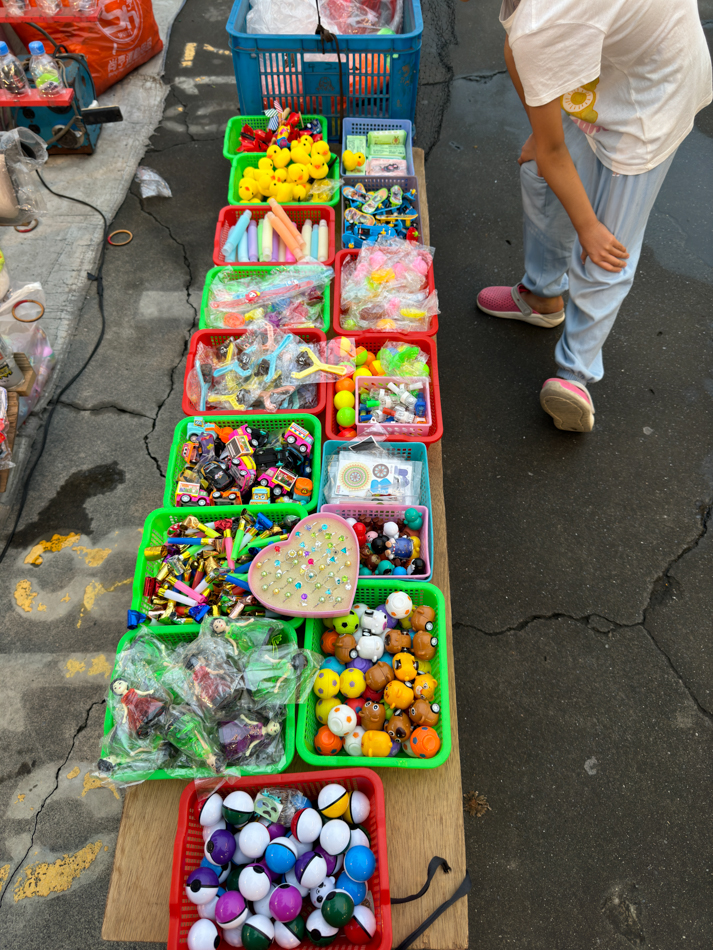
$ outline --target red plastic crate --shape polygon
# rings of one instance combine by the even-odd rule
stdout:
[[[336,253],[334,265],[335,272],[333,306],[332,310],[333,316],[333,327],[336,333],[353,337],[368,332],[362,329],[348,331],[341,327],[341,274],[344,263],[347,259],[357,257],[359,250],[342,250]],[[438,314],[432,319],[430,329],[426,331],[418,331],[418,334],[433,337],[438,333]],[[427,276],[427,287],[429,294],[435,289],[435,281],[433,265],[430,266]],[[417,334],[407,334],[408,339],[413,339]]]
[[[399,341],[418,346],[422,351],[428,354],[428,362],[431,371],[430,402],[432,423],[430,427],[421,426],[418,435],[410,436],[395,434],[386,440],[392,442],[421,442],[428,446],[442,439],[443,430],[436,342],[432,337],[421,334],[403,334],[387,332],[365,333],[354,337],[356,347],[362,346],[370,352],[376,354],[386,341]],[[341,439],[341,429],[336,420],[337,411],[334,406],[335,384],[330,382],[327,386],[325,416],[325,426],[326,438],[330,440]],[[388,430],[388,425],[383,427]]]
[[[184,377],[182,403],[182,410],[187,415],[236,415],[236,409],[229,407],[221,409],[212,406],[203,413],[190,399],[187,392],[188,378],[194,366],[198,345],[202,343],[210,346],[220,345],[226,338],[240,336],[249,331],[245,328],[238,329],[206,329],[198,330],[191,338]],[[304,407],[294,411],[313,415],[321,414],[325,410],[327,396],[326,392],[328,384],[318,384],[317,389],[318,396],[316,406],[310,409]],[[311,329],[302,329],[297,331],[291,331],[302,341],[308,343],[321,343],[326,341],[326,336],[321,330]],[[240,410],[240,414],[256,414],[263,415],[268,411],[264,408]],[[280,412],[284,415],[288,411],[281,408]]]
[[[371,839],[371,845],[376,857],[376,870],[367,885],[373,896],[377,927],[374,937],[362,946],[364,950],[390,950],[392,938],[391,909],[387,858],[384,795],[382,781],[373,770],[362,768],[350,768],[325,771],[236,778],[227,778],[220,790],[225,793],[234,789],[242,789],[254,794],[265,786],[289,786],[299,788],[310,800],[315,801],[320,790],[328,784],[339,782],[349,791],[357,789],[366,794],[371,804],[370,814],[363,824]],[[184,789],[179,804],[177,829],[174,847],[169,906],[170,917],[167,950],[187,950],[187,934],[194,922],[199,918],[196,906],[185,897],[185,879],[199,865],[205,853],[201,827],[195,815],[195,806],[197,798],[195,784],[191,783]],[[354,950],[354,946],[342,934],[329,946],[334,950]],[[312,950],[313,944],[307,939],[298,950]],[[307,896],[305,907],[309,904],[310,913],[313,909]],[[228,946],[223,940],[221,947]]]
[[[227,206],[221,210],[217,224],[214,244],[213,261],[216,266],[236,266],[248,263],[252,266],[274,266],[276,262],[226,262],[221,251],[229,230],[245,210],[250,210],[255,221],[261,221],[270,209],[268,204],[248,204],[239,206]],[[321,220],[327,220],[329,235],[328,257],[323,263],[328,266],[333,266],[335,255],[335,209],[327,206],[307,204],[303,206],[288,206],[284,208],[288,216],[300,230],[306,220],[310,220],[318,225]]]

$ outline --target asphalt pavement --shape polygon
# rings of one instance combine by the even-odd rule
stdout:
[[[604,350],[605,378],[592,389],[597,411],[593,434],[559,433],[538,405],[539,386],[551,373],[558,332],[497,320],[475,310],[475,295],[485,284],[513,284],[523,276],[518,156],[527,120],[504,70],[498,0],[428,3],[417,143],[426,147],[429,205],[442,317],[438,343],[445,432],[443,442],[463,788],[485,796],[492,809],[479,818],[466,813],[467,850],[474,886],[469,903],[471,947],[494,948],[709,950],[712,933],[713,838],[708,803],[713,745],[713,534],[709,529],[713,496],[713,323],[709,303],[713,278],[712,211],[713,109],[701,114],[673,164],[652,216],[637,278]],[[134,232],[133,243],[106,255],[107,335],[96,357],[59,406],[15,541],[0,573],[6,620],[0,633],[5,688],[0,692],[0,948],[75,950],[98,945],[122,802],[91,779],[103,727],[104,699],[116,645],[123,634],[139,532],[148,513],[160,505],[172,429],[178,421],[185,356],[211,257],[215,220],[226,200],[229,168],[222,156],[223,129],[238,107],[225,31],[230,0],[188,0],[172,31],[165,79],[171,86],[164,116],[143,162],[167,179],[174,198],[141,200],[133,185],[113,225]],[[74,374],[96,339],[99,323],[96,299],[90,291],[61,379]],[[713,0],[705,0],[701,17],[713,27]],[[155,945],[114,944],[122,950]]]

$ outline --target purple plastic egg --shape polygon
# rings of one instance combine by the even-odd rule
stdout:
[[[236,849],[236,844],[234,836],[227,830],[217,830],[211,835],[205,846],[205,854],[208,859],[215,864],[221,866],[229,862],[232,858]]]
[[[331,877],[334,873],[337,865],[337,857],[329,854],[321,845],[317,844],[314,848],[314,851],[325,859],[327,866],[327,875]]]
[[[264,858],[259,861],[251,862],[263,868],[267,873],[271,883],[276,884],[280,881],[281,875],[272,871],[268,866]]]
[[[227,929],[237,928],[243,924],[249,914],[249,908],[243,896],[238,891],[228,891],[221,896],[218,900],[215,911],[215,917],[216,921],[222,928]]]
[[[301,856],[297,861],[295,865],[294,870],[297,882],[309,890],[321,883],[327,875],[327,866],[324,857],[314,851],[310,851]]]
[[[350,661],[350,667],[358,669],[365,674],[373,665],[372,661],[362,657],[358,657]]]
[[[399,753],[401,749],[401,743],[397,740],[393,740],[391,749],[388,755],[391,757],[395,756]]]
[[[217,873],[209,868],[201,866],[191,873],[186,880],[185,892],[188,899],[193,903],[198,905],[207,903],[217,896],[219,885]]]
[[[268,827],[268,831],[270,835],[270,839],[273,840],[279,837],[284,837],[287,833],[289,829],[285,826],[281,824],[277,823],[271,823]]]
[[[299,915],[302,908],[302,897],[297,888],[290,884],[284,883],[277,886],[270,897],[269,906],[271,915],[276,919],[282,922],[287,922],[293,920]]]

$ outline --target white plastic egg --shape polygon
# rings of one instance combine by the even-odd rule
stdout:
[[[199,819],[200,823],[203,827],[214,825],[222,819],[222,809],[223,801],[221,796],[217,793],[213,793],[212,795],[208,796],[199,808]]]
[[[350,840],[350,830],[348,824],[344,821],[340,819],[334,819],[327,822],[324,826],[320,835],[320,845],[327,853],[333,856],[339,855],[348,848]]]
[[[187,942],[188,950],[217,950],[220,943],[220,936],[216,926],[211,920],[205,919],[198,919],[190,929],[187,936]]]
[[[238,845],[242,853],[252,860],[261,858],[270,841],[270,837],[268,829],[264,825],[259,822],[250,822],[240,831],[238,839]]]
[[[353,730],[344,737],[343,747],[348,754],[354,756],[362,756],[362,737],[365,732],[364,728],[360,726],[356,726]]]
[[[238,881],[238,888],[243,897],[247,900],[252,902],[257,901],[264,897],[270,892],[271,882],[269,875],[262,866],[253,864],[247,866],[241,871]]]

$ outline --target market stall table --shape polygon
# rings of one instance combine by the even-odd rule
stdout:
[[[463,809],[451,622],[450,596],[441,446],[439,442],[428,450],[434,529],[434,567],[432,583],[443,592],[447,608],[447,618],[452,728],[452,752],[446,764],[434,770],[377,769],[385,788],[388,859],[392,898],[416,893],[424,883],[429,860],[436,855],[445,858],[452,868],[452,874],[437,874],[429,891],[420,901],[392,907],[394,946],[398,944],[458,888],[466,871]],[[102,931],[105,940],[166,942],[168,933],[170,878],[179,799],[186,783],[182,781],[153,781],[127,790]],[[412,946],[437,950],[468,950],[467,898],[454,903]],[[413,153],[420,194],[423,242],[429,244],[429,225],[423,150],[414,148]],[[296,757],[288,771],[299,772],[312,770]]]

